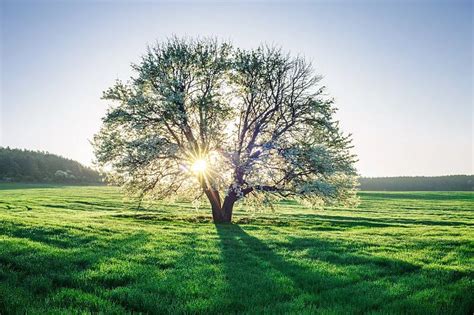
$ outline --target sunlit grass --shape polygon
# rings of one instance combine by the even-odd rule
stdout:
[[[197,210],[189,203],[149,204],[138,212],[134,203],[124,202],[118,190],[110,187],[55,187],[0,185],[0,313],[55,313],[66,314],[86,312],[119,313],[141,312],[146,313],[365,313],[470,314],[474,306],[474,205],[472,193],[361,193],[362,203],[357,209],[341,209],[311,210],[288,201],[276,208],[276,213],[248,211],[237,206],[234,225],[215,225],[211,223],[209,210],[203,206]]]

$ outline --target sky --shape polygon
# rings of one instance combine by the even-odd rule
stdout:
[[[362,176],[399,176],[465,174],[473,174],[473,6],[471,1],[339,1],[243,2],[73,1],[17,1],[1,0],[0,93],[0,146],[49,151],[90,165],[94,157],[90,140],[99,129],[108,104],[100,99],[102,92],[113,84],[116,79],[126,80],[133,74],[129,64],[138,61],[148,45],[171,36],[211,36],[230,41],[237,47],[251,48],[263,43],[273,44],[311,60],[339,109],[337,116],[344,131],[353,135],[358,171]]]

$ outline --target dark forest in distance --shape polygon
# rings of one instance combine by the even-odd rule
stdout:
[[[7,148],[0,147],[0,181],[7,182],[42,183],[65,184],[97,184],[102,183],[102,176],[96,171],[79,163],[79,162],[46,152]]]
[[[474,175],[449,175],[447,176],[438,176],[428,177],[422,176],[410,177],[406,176],[396,177],[387,177],[369,178],[363,177],[359,178],[360,186],[360,190],[367,191],[473,191],[474,181]]]
[[[66,184],[98,184],[102,183],[102,176],[96,171],[83,165],[76,161],[46,152],[7,148],[0,147],[0,181],[7,182],[20,182]],[[375,178],[363,177],[359,178],[360,186],[360,190],[365,191],[473,191],[474,181],[474,175],[451,175],[447,176],[428,177],[422,176],[411,177],[407,176],[395,177],[377,177]]]

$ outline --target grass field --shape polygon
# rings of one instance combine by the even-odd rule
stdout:
[[[361,205],[355,209],[310,210],[289,202],[280,205],[275,213],[237,211],[234,225],[215,225],[210,222],[208,209],[196,210],[188,204],[154,204],[139,212],[123,200],[117,188],[109,187],[49,187],[3,184],[0,188],[0,314],[70,314],[95,312],[108,313],[269,313],[345,314],[360,313],[473,314],[474,307],[474,193],[361,193]]]

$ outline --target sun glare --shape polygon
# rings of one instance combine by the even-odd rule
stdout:
[[[205,172],[207,168],[207,164],[205,160],[201,159],[195,160],[191,167],[191,169],[194,173],[198,174],[203,173]]]

